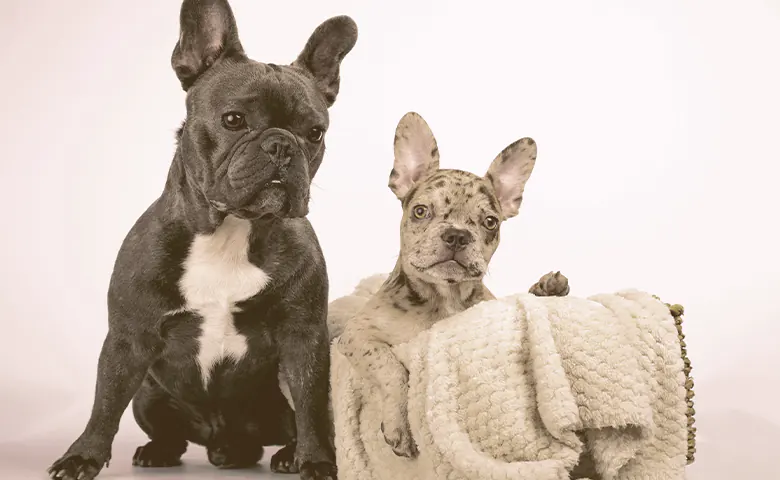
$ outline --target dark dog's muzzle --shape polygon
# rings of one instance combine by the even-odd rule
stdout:
[[[299,145],[295,136],[287,130],[276,128],[270,128],[258,133],[249,133],[233,147],[222,164],[217,166],[215,178],[219,195],[224,201],[213,199],[224,204],[224,210],[249,219],[269,214],[291,217],[302,217],[308,213],[309,188],[310,184],[309,165],[305,150]]]

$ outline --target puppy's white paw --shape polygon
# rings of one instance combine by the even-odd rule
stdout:
[[[540,297],[559,296],[567,296],[570,290],[568,279],[559,271],[555,272],[550,272],[541,277],[540,280],[529,289],[529,293]]]
[[[384,436],[386,442],[397,456],[404,457],[412,459],[417,457],[418,453],[417,447],[415,443],[406,416],[399,411],[391,415],[386,414],[380,428]]]

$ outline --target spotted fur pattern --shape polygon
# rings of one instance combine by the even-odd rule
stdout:
[[[412,188],[403,199],[403,212],[401,232],[401,248],[406,263],[420,275],[432,282],[442,279],[450,284],[467,279],[480,279],[485,273],[489,262],[499,243],[499,226],[491,230],[484,226],[488,216],[497,219],[501,216],[500,207],[489,183],[485,178],[459,170],[439,170]],[[449,228],[465,232],[466,238],[473,240],[461,250],[454,253],[455,260],[464,267],[465,271],[456,268],[454,272],[446,265],[435,267],[439,263],[454,256],[442,238]],[[426,211],[424,218],[418,218],[414,212],[421,207]]]
[[[482,281],[491,259],[499,244],[501,222],[515,215],[525,186],[536,159],[536,144],[530,137],[519,140],[499,154],[484,177],[460,170],[439,169],[439,148],[427,124],[418,114],[408,113],[400,122],[395,135],[395,163],[390,175],[389,187],[401,201],[403,212],[401,222],[401,247],[396,267],[381,288],[346,326],[337,344],[338,350],[349,359],[355,369],[380,389],[383,399],[383,421],[381,427],[386,441],[397,455],[412,458],[418,453],[407,420],[408,372],[393,353],[391,347],[408,341],[440,320],[462,311],[482,301],[495,298]],[[554,292],[538,288],[536,294],[560,294],[559,283],[553,283],[559,289]]]

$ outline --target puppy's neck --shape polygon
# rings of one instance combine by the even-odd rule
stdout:
[[[493,297],[481,281],[462,282],[451,284],[440,284],[427,282],[412,274],[405,272],[400,259],[382,288],[385,294],[395,307],[408,312],[413,312],[427,316],[435,320],[442,319],[463,311],[480,302]]]

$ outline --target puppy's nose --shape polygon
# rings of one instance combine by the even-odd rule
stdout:
[[[450,227],[441,236],[442,239],[447,247],[452,250],[457,251],[464,249],[469,244],[473,242],[473,236],[469,231]]]
[[[270,157],[273,162],[280,166],[287,165],[291,159],[291,146],[288,140],[282,137],[276,136],[269,137],[262,142],[261,147],[264,152]]]

